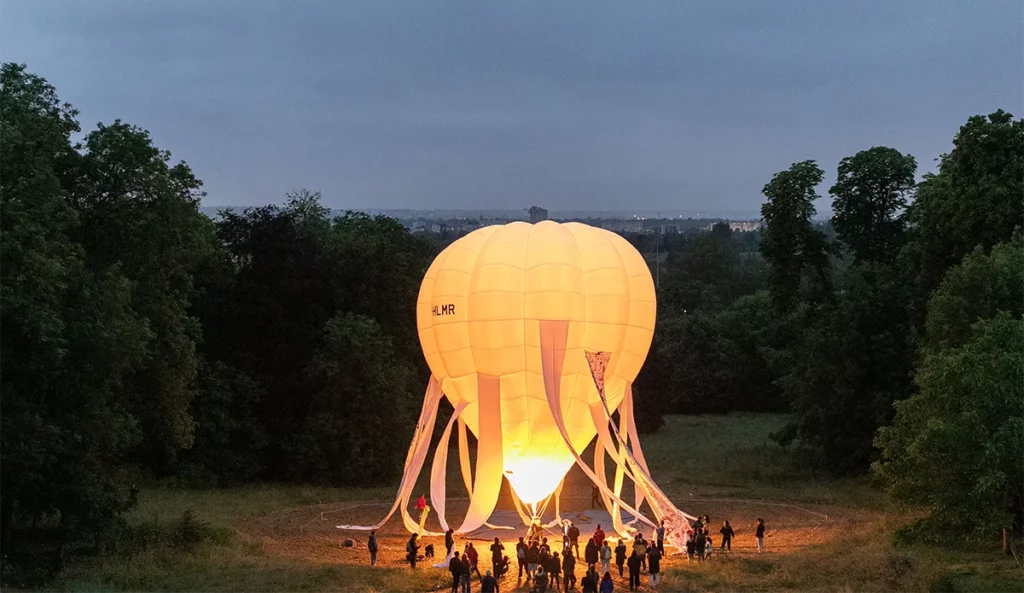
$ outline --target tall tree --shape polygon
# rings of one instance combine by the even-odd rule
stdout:
[[[812,218],[816,211],[813,203],[819,196],[814,189],[823,180],[823,172],[812,159],[791,165],[789,169],[775,174],[762,191],[766,198],[761,210],[762,217],[766,225],[760,245],[761,252],[770,265],[769,278],[769,287],[777,308],[788,309],[796,303],[805,272],[810,271],[817,286],[814,292],[816,296],[826,293],[830,288],[827,268],[828,264],[828,245],[824,234],[812,226]]]
[[[1010,113],[999,110],[987,116],[973,116],[960,129],[953,141],[954,147],[950,153],[941,156],[938,174],[928,174],[918,187],[915,202],[909,207],[908,215],[912,225],[913,239],[908,247],[916,269],[922,303],[941,281],[945,272],[978,246],[987,251],[998,243],[1009,240],[1024,218],[1024,130],[1024,120],[1014,118]]]
[[[169,471],[179,451],[192,445],[194,426],[190,411],[199,361],[195,346],[201,336],[198,320],[190,314],[194,273],[208,251],[217,248],[211,228],[198,211],[202,185],[185,163],[170,164],[170,153],[155,147],[147,131],[116,120],[111,126],[100,125],[83,140],[84,153],[75,170],[76,177],[72,194],[82,223],[77,232],[91,267],[97,270],[120,269],[133,282],[133,309],[148,322],[150,337],[146,361],[124,386],[132,400],[132,413],[138,418],[145,437],[140,443],[140,457],[155,469]]]
[[[1024,526],[1024,467],[1021,463],[1021,451],[1024,447],[1024,349],[1024,319],[1004,312],[975,324],[965,344],[927,354],[915,378],[919,391],[907,400],[897,403],[894,424],[881,430],[876,442],[884,458],[872,467],[892,495],[900,502],[927,505],[931,511],[929,515],[905,534],[941,543],[971,538],[993,541],[1001,528],[1010,528],[1018,534]]]
[[[905,222],[901,215],[915,187],[916,160],[912,156],[887,147],[874,147],[841,160],[838,169],[837,181],[830,190],[833,197],[833,224],[838,237],[853,252],[856,261],[889,261],[895,257],[901,245]]]
[[[971,336],[971,326],[979,320],[989,318],[999,311],[1005,311],[1016,317],[1024,313],[1024,236],[1018,235],[1011,241],[996,245],[988,255],[979,247],[963,259],[961,263],[948,271],[928,302],[924,336],[921,345],[926,353],[963,345]]]
[[[86,266],[82,248],[72,239],[81,224],[67,197],[68,169],[76,158],[69,137],[79,129],[74,108],[59,101],[55,89],[39,76],[28,73],[23,65],[4,64],[0,76],[0,136],[5,144],[0,154],[0,258],[3,262],[0,285],[0,446],[3,451],[3,479],[0,491],[2,542],[7,556],[14,550],[12,534],[22,520],[58,516],[63,542],[76,535],[100,536],[117,518],[129,500],[123,472],[124,455],[137,435],[120,386],[130,371],[142,361],[147,335],[145,323],[131,310],[131,285],[117,267],[95,273]]]

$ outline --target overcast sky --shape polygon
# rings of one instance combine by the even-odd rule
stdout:
[[[536,203],[551,209],[757,210],[761,189],[773,173],[801,159],[816,159],[832,178],[839,159],[877,144],[913,153],[922,169],[930,169],[968,116],[1004,108],[1019,116],[1024,109],[1024,10],[1020,1],[973,0],[901,2],[529,2],[339,1],[305,2],[2,0],[0,4],[0,59],[24,63],[55,85],[62,99],[79,107],[84,130],[117,118],[148,128],[159,146],[188,162],[207,185],[206,205],[249,205],[279,201],[283,192],[298,187],[322,189],[328,206],[339,208],[520,208]]]

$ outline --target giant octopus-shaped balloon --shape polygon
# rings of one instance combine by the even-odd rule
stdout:
[[[400,507],[406,530],[420,533],[420,527],[407,511],[412,489],[425,460],[441,397],[447,397],[455,409],[435,452],[431,469],[430,498],[443,531],[448,529],[445,513],[445,480],[449,439],[454,423],[458,422],[461,469],[470,500],[468,512],[456,532],[468,533],[485,525],[495,507],[503,477],[508,480],[520,518],[530,526],[554,498],[556,523],[561,521],[558,499],[563,478],[575,462],[599,489],[617,534],[628,538],[637,521],[652,528],[664,519],[669,544],[682,545],[692,517],[678,510],[652,479],[638,440],[633,414],[632,385],[650,349],[656,315],[655,288],[644,258],[620,235],[583,224],[544,222],[533,225],[521,222],[482,228],[456,241],[439,254],[424,276],[417,303],[417,324],[422,349],[432,374],[407,458],[398,496],[388,515],[376,526],[337,526],[344,529],[378,529]],[[466,428],[478,438],[475,477],[471,471]],[[624,477],[635,482],[633,502],[620,498]],[[616,465],[614,483],[608,484],[605,471],[606,452]],[[580,455],[597,435],[592,468]],[[645,498],[653,512],[654,522],[639,511]],[[619,410],[619,424],[612,421],[614,411]],[[634,517],[626,524],[622,510]]]

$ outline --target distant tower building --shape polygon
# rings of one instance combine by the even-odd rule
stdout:
[[[548,220],[548,210],[538,206],[532,206],[529,210],[530,223],[537,223],[544,220]]]

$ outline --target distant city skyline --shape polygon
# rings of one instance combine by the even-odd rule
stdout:
[[[538,204],[551,211],[642,209],[647,212],[757,211],[765,182],[794,162],[814,158],[826,172],[817,209],[827,217],[828,193],[839,159],[876,145],[888,145],[917,158],[920,175],[931,170],[967,117],[1004,108],[1019,116],[1024,97],[1022,8],[1019,0],[786,3],[745,1],[566,4],[545,2],[481,3],[299,1],[279,3],[77,1],[5,2],[0,27],[0,53],[5,61],[21,62],[56,86],[61,98],[79,108],[83,132],[118,118],[149,130],[158,146],[190,164],[209,194],[203,205],[255,205],[281,201],[286,191],[301,187],[323,190],[325,205],[338,209],[517,208]]]

